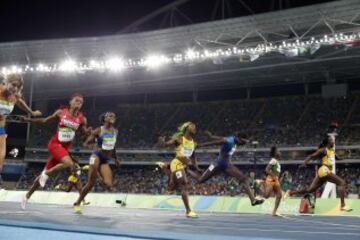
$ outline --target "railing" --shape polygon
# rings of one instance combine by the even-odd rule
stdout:
[[[118,153],[141,154],[141,153],[146,154],[162,154],[166,153],[170,154],[174,152],[174,150],[166,149],[122,149],[120,148],[115,151]],[[279,151],[309,151],[314,150],[318,148],[317,146],[307,146],[305,147],[279,147]],[[238,147],[237,152],[269,152],[269,148],[250,148],[244,147],[239,149]],[[344,145],[342,146],[336,146],[336,150],[360,150],[360,145]],[[198,153],[218,153],[220,148],[203,148],[195,150]],[[26,148],[26,152],[32,151],[41,152],[48,152],[47,148]],[[93,150],[83,149],[73,149],[69,152],[78,153],[91,153]]]

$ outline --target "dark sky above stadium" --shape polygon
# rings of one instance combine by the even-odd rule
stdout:
[[[163,6],[176,1],[172,0],[88,0],[84,1],[78,0],[0,0],[0,28],[2,32],[0,36],[0,42],[19,41],[37,39],[44,39],[78,37],[109,35],[118,33],[131,23]],[[217,19],[242,16],[264,12],[324,2],[328,2],[331,0],[190,0],[177,8],[181,11],[166,12],[131,31],[143,31],[202,22]]]

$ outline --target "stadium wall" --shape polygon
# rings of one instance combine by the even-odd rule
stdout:
[[[126,208],[159,209],[184,210],[180,196],[172,195],[149,195],[133,194],[111,193],[91,193],[85,199],[91,202],[90,207],[107,207],[122,208],[121,202],[126,202]],[[261,206],[251,207],[248,197],[210,196],[191,196],[190,201],[193,209],[197,211],[229,213],[247,213],[270,214],[274,204],[274,199],[270,198]],[[360,199],[347,199],[347,205],[355,210],[351,212],[339,212],[339,199],[317,199],[315,211],[315,214],[330,216],[356,216],[360,217]],[[79,193],[73,192],[68,193],[64,192],[59,192],[39,191],[33,195],[29,203],[56,204],[68,205],[70,212],[70,208],[77,197]],[[280,204],[279,213],[293,215],[298,214],[300,203],[300,199],[295,198],[291,199],[287,199]],[[20,202],[25,193],[24,191],[8,191],[2,190],[0,193],[0,201],[15,202]]]

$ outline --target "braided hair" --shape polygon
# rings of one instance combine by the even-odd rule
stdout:
[[[184,135],[186,131],[188,126],[192,124],[193,123],[189,121],[184,123],[183,123],[178,126],[177,131],[173,134],[171,138],[174,139],[178,138],[179,137]]]

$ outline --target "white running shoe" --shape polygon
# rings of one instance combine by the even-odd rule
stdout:
[[[45,172],[45,170],[43,171],[42,172],[40,176],[39,183],[41,187],[44,187],[49,177]]]
[[[25,194],[22,198],[21,203],[21,209],[24,210],[26,209],[27,201],[28,203],[28,199]]]

